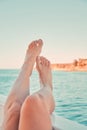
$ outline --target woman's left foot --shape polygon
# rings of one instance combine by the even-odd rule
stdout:
[[[50,61],[43,57],[37,57],[36,62],[36,67],[39,73],[40,80],[43,87],[48,87],[52,89],[52,78],[51,69],[51,65]]]

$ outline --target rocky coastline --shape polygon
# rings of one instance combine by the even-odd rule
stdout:
[[[87,72],[87,59],[85,59],[79,58],[77,61],[76,59],[71,63],[57,63],[51,64],[51,66],[52,70],[65,71],[82,71]]]

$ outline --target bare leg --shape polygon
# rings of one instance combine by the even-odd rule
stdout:
[[[36,57],[40,54],[42,47],[42,40],[37,40],[39,41],[34,41],[29,45],[26,55],[25,60],[20,73],[15,83],[9,96],[8,97],[7,101],[6,101],[4,113],[5,113],[4,119],[2,127],[3,130],[18,130],[19,120],[20,115],[20,111],[22,104],[27,96],[29,95],[29,78],[31,75],[34,64],[36,60]]]
[[[44,101],[47,101],[47,105],[49,109],[49,113],[51,114],[53,112],[55,104],[52,92],[53,88],[52,81],[52,77],[51,66],[50,61],[43,57],[37,57],[37,69],[39,73],[40,82],[41,88],[39,92],[37,92],[41,94],[39,95],[43,95],[44,99],[47,99]],[[49,99],[48,97],[49,95]]]
[[[40,79],[42,86],[42,87],[39,91],[28,97],[26,99],[23,104],[21,111],[19,126],[19,130],[52,130],[52,126],[51,122],[50,115],[53,111],[54,109],[54,100],[52,94],[52,77],[51,73],[50,62],[46,59],[42,57],[38,57],[37,60],[37,69],[39,73]]]

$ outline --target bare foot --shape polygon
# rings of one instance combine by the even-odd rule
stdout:
[[[33,41],[29,46],[27,50],[25,59],[22,69],[26,69],[27,73],[30,75],[31,75],[34,64],[36,60],[36,57],[39,56],[40,53],[42,48],[43,42],[40,38],[39,40]]]
[[[28,58],[33,58],[31,59],[35,58],[36,60],[36,58],[40,53],[42,48],[43,42],[40,38],[39,40],[33,41],[29,46],[27,50],[26,56],[26,60]]]
[[[36,67],[39,73],[40,80],[43,87],[50,87],[52,90],[52,80],[51,67],[50,60],[49,62],[46,58],[42,57],[37,57],[36,62]]]

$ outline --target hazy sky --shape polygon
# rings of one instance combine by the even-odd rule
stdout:
[[[44,42],[44,45],[42,55],[46,56],[52,62],[71,62],[75,59],[82,58],[87,58],[87,0],[0,0],[0,68],[18,68],[22,65],[27,47],[29,43],[33,40],[41,38]]]

